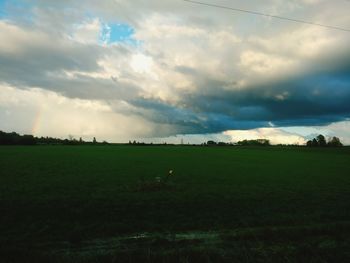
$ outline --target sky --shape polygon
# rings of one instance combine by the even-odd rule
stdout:
[[[132,140],[181,143],[199,143],[209,140],[235,142],[244,139],[269,138],[272,143],[304,144],[307,140],[321,133],[327,137],[338,136],[344,144],[350,144],[350,32],[237,12],[196,4],[181,0],[101,0],[97,1],[91,0],[0,0],[0,130],[25,134],[66,138],[70,136],[90,140],[94,137],[112,142],[125,142]],[[297,19],[346,29],[350,29],[349,0],[330,1],[322,0],[268,0],[264,1],[252,0],[243,1],[231,0],[202,0],[207,3]]]

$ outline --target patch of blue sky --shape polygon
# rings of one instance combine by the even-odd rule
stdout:
[[[29,2],[31,1],[23,0],[0,0],[0,18],[10,18],[22,17],[23,19],[23,13],[25,10],[26,14],[26,19],[30,18],[30,11],[33,5]]]
[[[113,24],[104,24],[101,34],[100,39],[101,42],[107,44],[122,43],[126,43],[132,45],[137,46],[141,43],[134,38],[135,30],[135,29],[127,24],[119,23],[115,23]]]
[[[7,16],[6,15],[6,4],[7,0],[0,0],[0,18],[3,17]]]
[[[110,25],[111,30],[110,37],[110,42],[119,42],[132,39],[133,34],[134,36],[135,31],[133,28],[126,24],[114,24]]]

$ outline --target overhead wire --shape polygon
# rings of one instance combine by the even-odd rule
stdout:
[[[192,0],[183,0],[183,1],[199,5],[218,8],[223,9],[225,9],[238,12],[267,17],[277,19],[289,21],[299,23],[305,24],[322,27],[330,29],[343,31],[348,32],[350,32],[350,29],[335,26],[317,23],[305,20],[298,19],[281,16],[275,15],[244,9],[226,6],[222,5],[214,4],[203,2]]]

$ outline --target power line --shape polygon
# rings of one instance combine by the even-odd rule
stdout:
[[[184,0],[185,2],[189,2],[195,4],[201,5],[218,8],[225,9],[233,11],[251,14],[261,16],[278,19],[290,21],[298,23],[307,24],[322,27],[331,29],[335,30],[339,30],[347,32],[350,32],[350,29],[343,28],[334,26],[316,23],[304,20],[302,20],[291,18],[280,16],[274,15],[243,9],[235,8],[227,6],[220,5],[207,3],[203,2],[188,0]]]

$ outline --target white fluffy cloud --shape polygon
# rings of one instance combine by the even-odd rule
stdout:
[[[99,43],[102,36],[101,36],[103,29],[103,25],[99,19],[95,18],[89,21],[86,21],[83,23],[76,25],[73,32],[73,40],[78,41],[85,44],[97,44]]]

